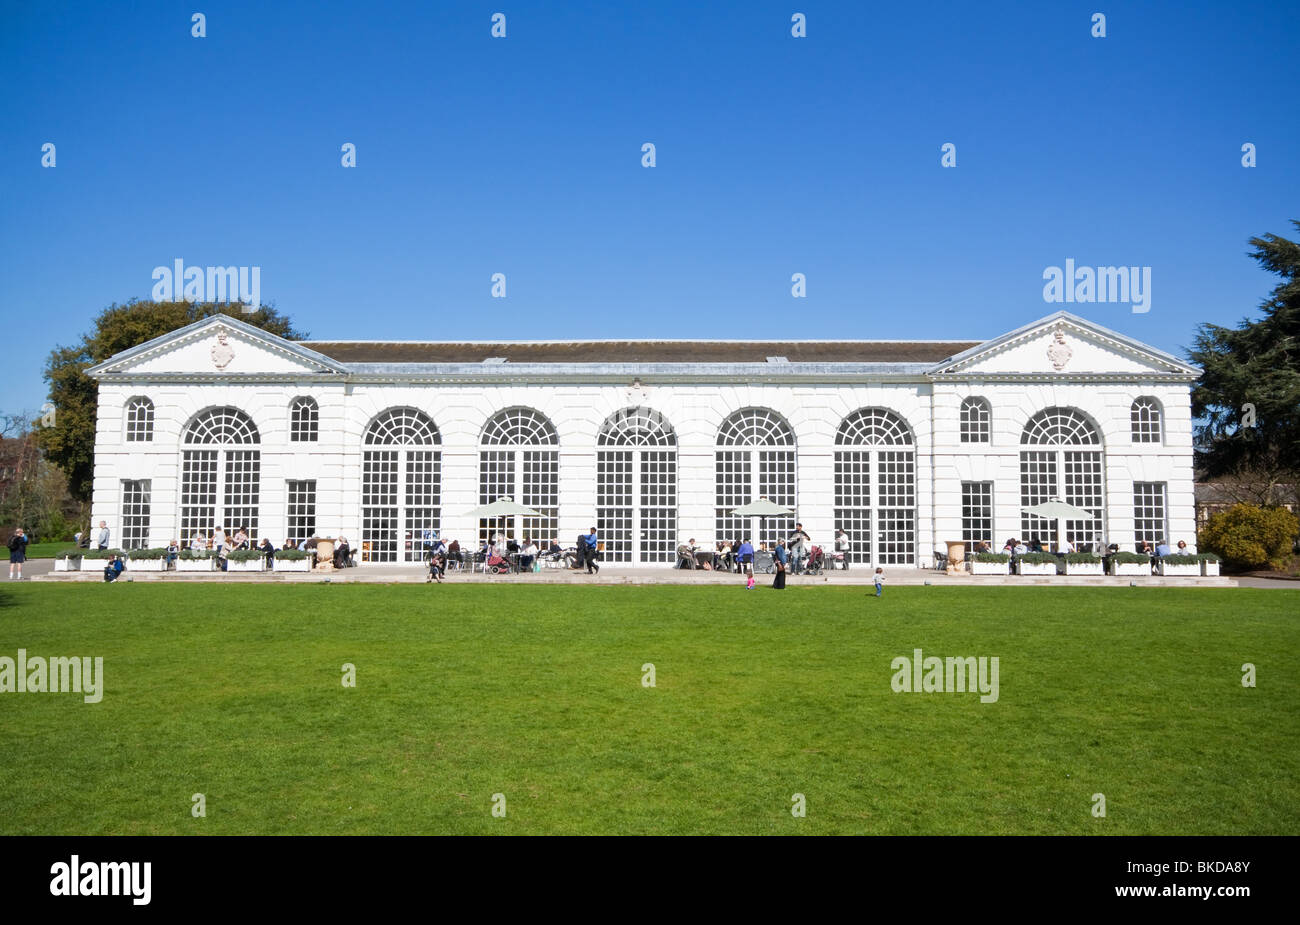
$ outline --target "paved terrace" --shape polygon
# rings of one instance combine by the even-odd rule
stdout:
[[[1131,585],[1157,587],[1289,587],[1300,590],[1300,582],[1204,577],[993,576],[949,575],[938,571],[899,567],[885,570],[886,587],[909,585],[960,586],[1094,586],[1127,587]],[[652,567],[619,567],[605,564],[597,575],[562,569],[545,569],[538,573],[495,575],[450,570],[445,581],[451,583],[505,583],[583,585],[743,585],[743,578],[734,573]],[[256,583],[279,584],[309,582],[394,584],[425,583],[426,570],[418,565],[368,565],[336,571],[301,573],[192,573],[124,572],[121,581]],[[819,576],[787,574],[787,586],[872,586],[872,572],[865,568],[824,572]],[[52,572],[52,559],[28,562],[38,568],[29,573],[34,581],[103,581],[101,572]],[[759,587],[769,586],[773,576],[756,574]]]

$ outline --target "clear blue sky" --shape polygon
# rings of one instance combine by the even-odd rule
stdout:
[[[528,339],[601,337],[978,338],[994,336],[1062,307],[1178,354],[1202,320],[1230,324],[1255,310],[1275,281],[1244,255],[1250,235],[1290,232],[1300,214],[1299,3],[981,3],[673,2],[150,2],[65,4],[0,1],[0,289],[6,325],[4,410],[37,407],[46,395],[39,371],[51,346],[73,342],[108,303],[149,297],[155,265],[260,265],[263,296],[318,339]],[[1152,311],[1142,315],[1116,304],[1057,306],[1042,301],[1042,271],[1071,257],[1079,264],[1152,266]],[[489,298],[492,273],[507,274],[508,299]],[[790,298],[791,273],[807,274],[808,299]],[[507,14],[507,39],[490,38],[490,15]],[[940,145],[957,144],[958,167],[940,168]],[[790,15],[807,14],[808,38],[790,37]],[[1107,38],[1091,38],[1091,13],[1107,13]],[[206,13],[207,38],[191,38],[190,14]],[[357,145],[358,167],[340,167],[342,143]],[[1257,145],[1258,167],[1240,166],[1242,143]],[[39,166],[43,143],[57,144],[57,167]],[[658,166],[642,168],[640,146],[657,145]]]

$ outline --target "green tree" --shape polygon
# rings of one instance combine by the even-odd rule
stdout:
[[[69,490],[77,500],[90,501],[93,479],[93,460],[97,406],[97,385],[84,371],[122,351],[213,315],[226,314],[290,340],[301,339],[307,335],[294,329],[289,319],[271,306],[261,305],[256,312],[245,313],[241,304],[133,301],[120,305],[115,303],[96,316],[92,329],[75,346],[54,348],[46,362],[44,377],[49,384],[49,397],[55,408],[54,422],[37,430],[37,438],[48,459],[68,474]]]
[[[1248,252],[1264,269],[1282,278],[1262,307],[1262,317],[1256,320],[1243,319],[1236,329],[1203,323],[1188,358],[1205,371],[1192,393],[1192,415],[1203,420],[1195,429],[1202,471],[1212,477],[1250,472],[1265,480],[1296,480],[1300,475],[1300,244],[1272,234],[1249,240],[1254,250]]]
[[[1197,545],[1203,551],[1216,553],[1230,565],[1241,568],[1283,568],[1291,556],[1294,542],[1300,534],[1300,518],[1281,507],[1260,507],[1248,504],[1237,504],[1225,511],[1211,516],[1200,532]]]

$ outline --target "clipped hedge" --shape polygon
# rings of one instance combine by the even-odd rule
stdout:
[[[1205,561],[1213,563],[1218,563],[1221,561],[1219,556],[1212,553],[1199,553],[1194,557],[1199,561]]]
[[[1293,544],[1300,533],[1300,518],[1281,507],[1264,508],[1242,503],[1210,517],[1198,536],[1198,546],[1219,555],[1226,564],[1245,569],[1284,568],[1290,558]]]
[[[86,559],[99,560],[108,560],[118,556],[124,555],[123,551],[119,549],[106,549],[104,550],[94,549],[92,550],[87,550],[82,553],[82,557]]]
[[[142,548],[140,549],[132,549],[127,554],[128,560],[149,560],[162,559],[167,557],[168,553],[166,548]]]
[[[229,561],[238,562],[245,562],[260,559],[264,556],[260,550],[252,549],[246,549],[244,550],[234,550],[228,553],[227,557]]]
[[[1150,563],[1151,559],[1149,555],[1138,553],[1124,552],[1117,552],[1112,555],[1112,561],[1120,563]]]
[[[1065,562],[1072,564],[1081,564],[1100,563],[1102,560],[1100,555],[1093,553],[1079,552],[1065,554]]]
[[[308,558],[309,554],[304,551],[296,549],[284,549],[275,551],[274,555],[276,559],[286,561],[299,561]]]
[[[1200,559],[1196,555],[1186,554],[1171,554],[1161,557],[1160,561],[1167,564],[1174,565],[1190,565],[1199,563]]]
[[[77,559],[82,558],[86,553],[86,551],[81,549],[76,549],[72,550],[67,550],[56,555],[55,558],[60,560]]]
[[[1004,564],[1009,562],[1010,556],[1005,553],[979,552],[974,554],[971,558],[975,561],[983,563],[993,563]]]
[[[1042,564],[1055,563],[1058,561],[1056,557],[1047,553],[1040,553],[1030,552],[1017,557],[1017,561],[1033,564]]]
[[[188,549],[182,549],[179,554],[179,558],[186,561],[198,561],[210,559],[214,557],[214,551],[205,549],[196,551]]]

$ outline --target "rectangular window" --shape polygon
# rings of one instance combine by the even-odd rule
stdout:
[[[121,548],[125,550],[132,549],[146,548],[149,540],[151,482],[147,480],[129,481],[125,479],[122,483],[122,502],[121,509],[122,539]]]
[[[295,545],[316,534],[316,480],[289,480],[287,484],[287,495],[286,522],[287,536]]]
[[[1134,493],[1135,542],[1139,544],[1145,541],[1155,545],[1160,541],[1167,539],[1166,508],[1166,482],[1134,482]]]
[[[993,481],[962,481],[962,537],[968,553],[973,549],[976,543],[983,542],[993,546]]]
[[[197,533],[206,545],[216,525],[217,462],[218,452],[214,450],[187,450],[183,452],[181,503],[181,540],[188,544]]]
[[[258,529],[260,470],[260,452],[256,450],[231,450],[226,452],[223,519],[222,524],[228,535],[232,535],[241,528],[246,530],[251,541],[259,537]]]

